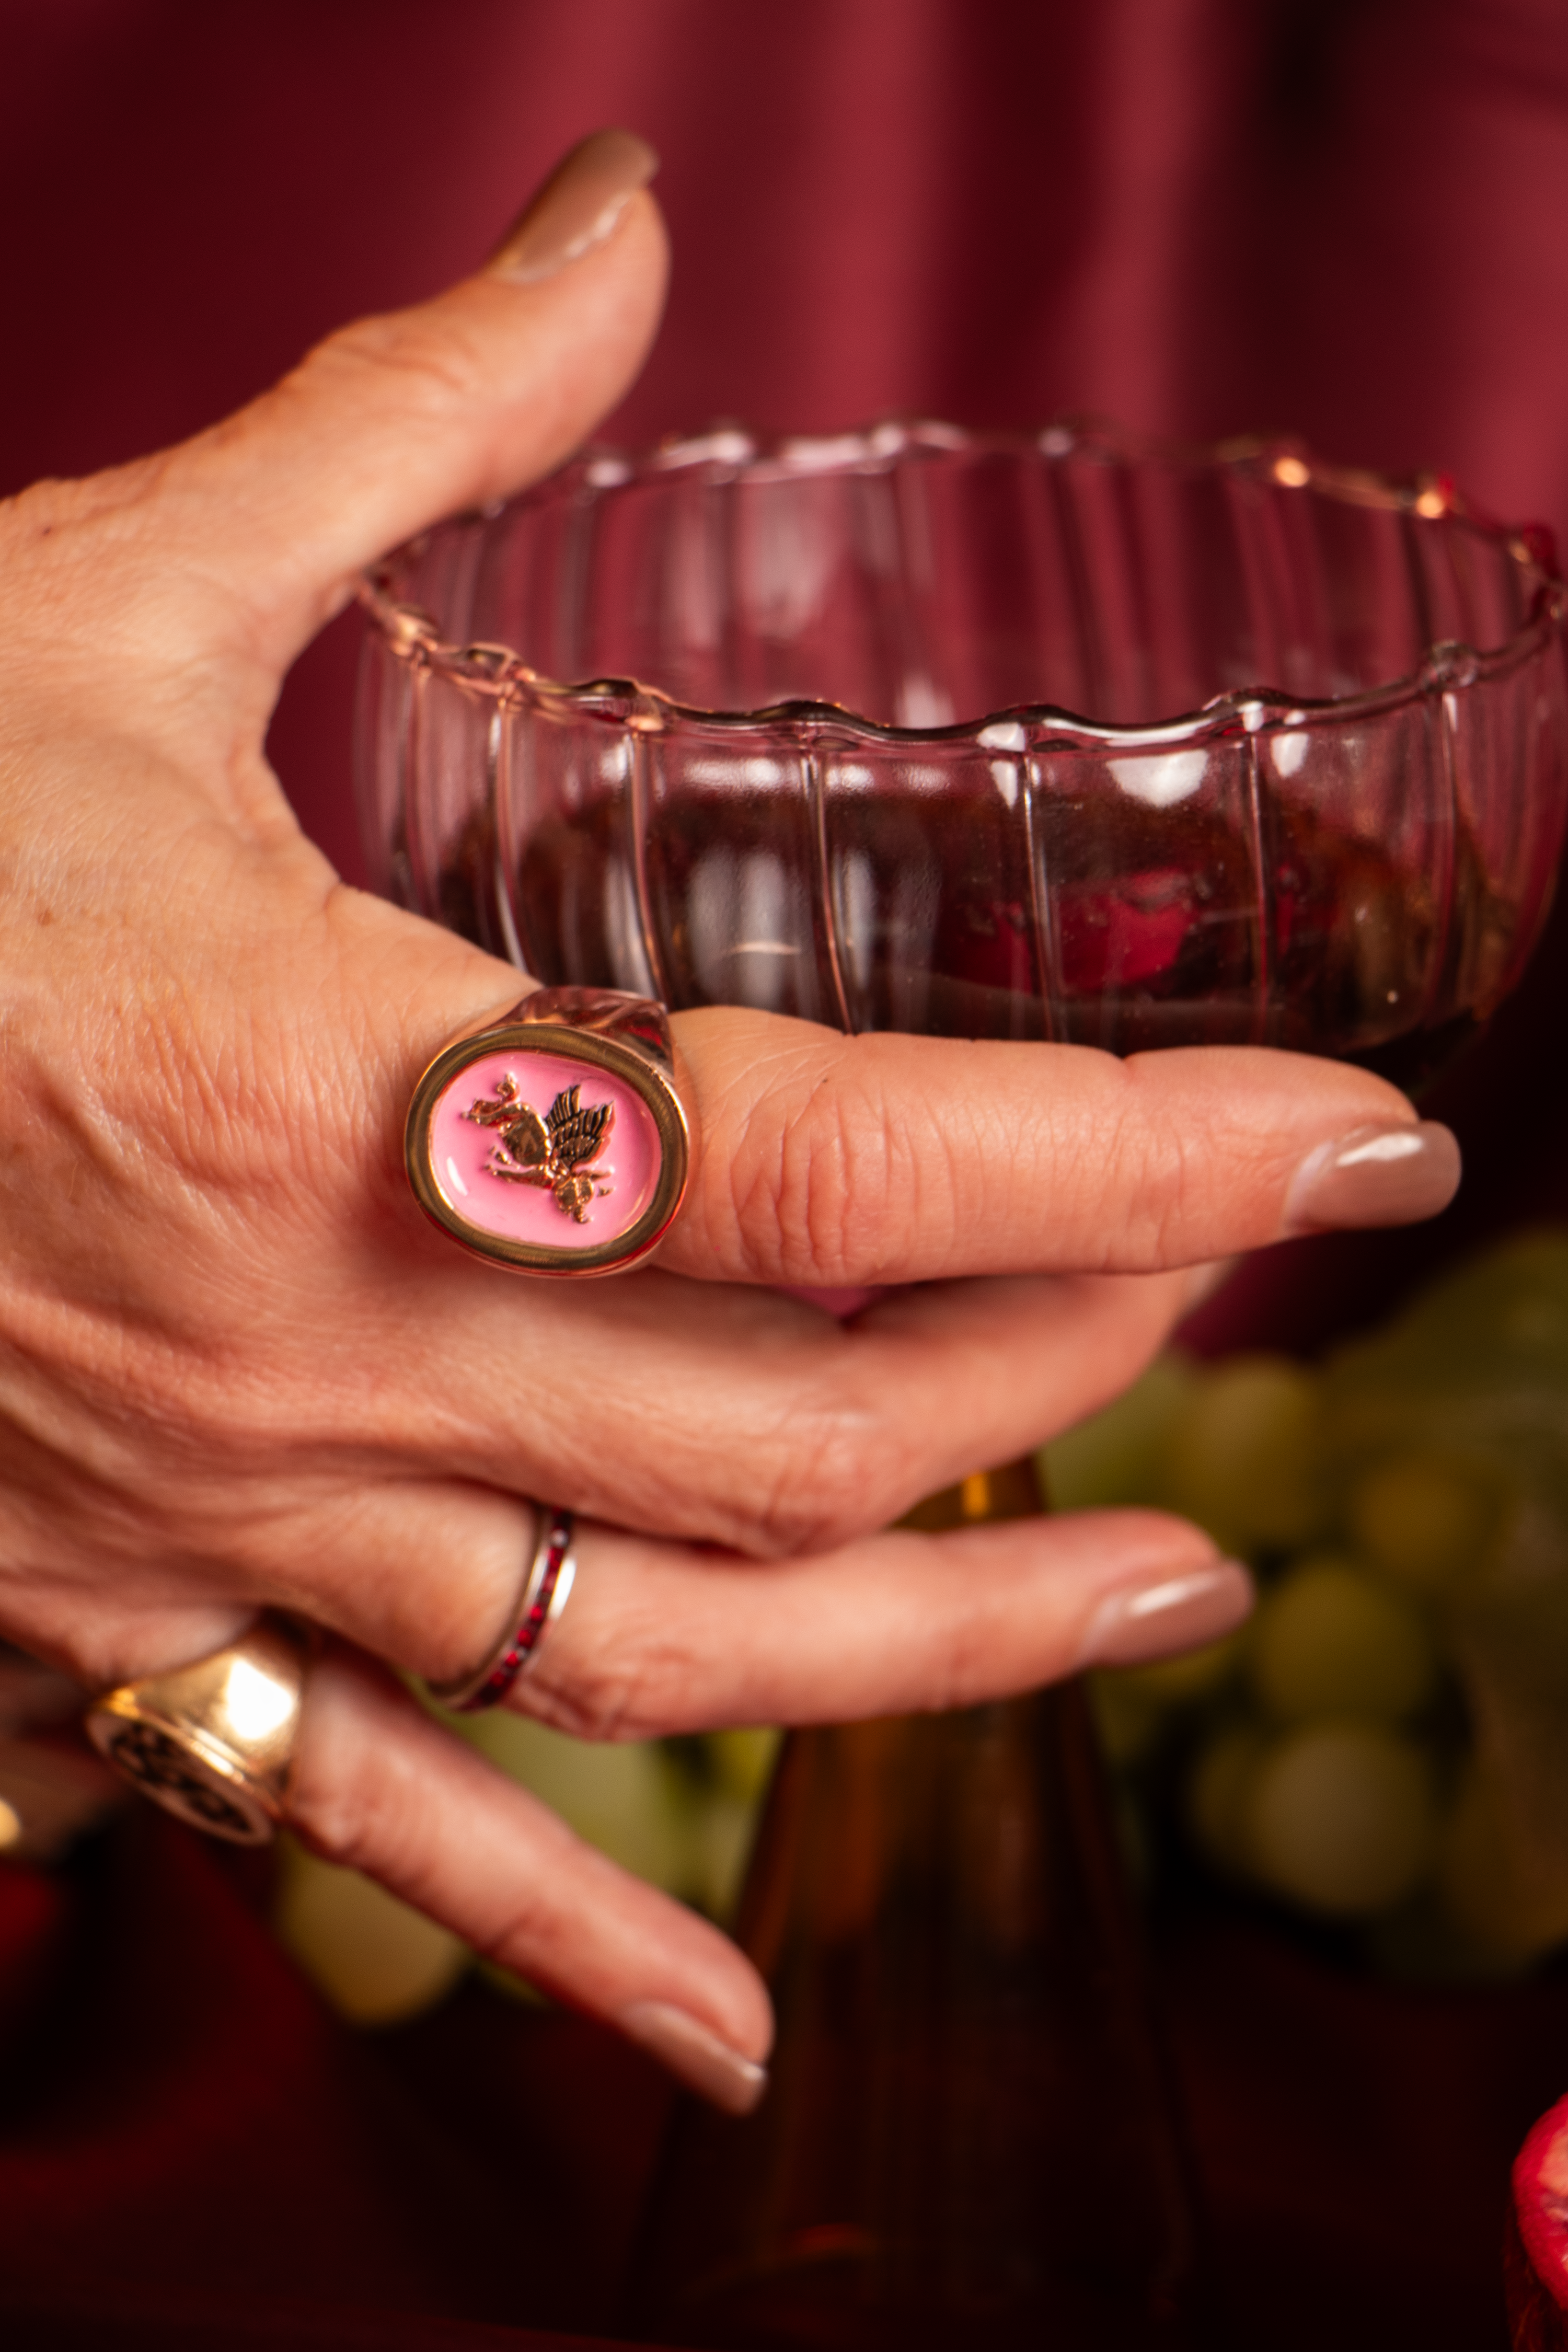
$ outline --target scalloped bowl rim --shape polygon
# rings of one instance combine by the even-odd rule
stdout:
[[[1032,432],[977,431],[934,420],[892,420],[836,435],[762,436],[728,424],[632,453],[594,444],[537,483],[494,505],[456,515],[409,540],[366,571],[358,586],[360,603],[394,653],[469,689],[510,704],[655,734],[682,724],[721,730],[787,729],[901,745],[973,745],[980,751],[1026,752],[1047,744],[1147,747],[1329,721],[1362,721],[1429,692],[1463,691],[1510,670],[1538,650],[1568,614],[1568,596],[1547,528],[1502,525],[1461,497],[1447,476],[1426,473],[1405,479],[1321,461],[1293,437],[1243,436],[1197,446],[1137,435],[1098,420],[1060,419]],[[802,698],[742,709],[688,704],[646,682],[619,677],[561,682],[538,672],[508,646],[446,641],[434,616],[397,596],[396,579],[440,533],[488,524],[575,476],[593,490],[611,491],[701,464],[762,480],[888,468],[896,458],[918,451],[1065,455],[1080,450],[1100,462],[1159,462],[1251,475],[1289,489],[1320,491],[1342,501],[1460,525],[1495,541],[1540,577],[1526,621],[1499,646],[1482,649],[1461,640],[1435,641],[1415,670],[1352,694],[1315,699],[1261,684],[1227,689],[1194,709],[1147,721],[1105,723],[1047,702],[1018,703],[941,727],[907,727],[871,719],[837,702]]]

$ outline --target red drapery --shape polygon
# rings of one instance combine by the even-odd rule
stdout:
[[[635,441],[721,416],[817,430],[897,410],[1004,423],[1096,409],[1160,432],[1206,436],[1261,425],[1296,430],[1336,458],[1401,469],[1437,464],[1497,511],[1568,525],[1568,33],[1560,0],[0,0],[1,487],[101,465],[185,433],[257,390],[340,318],[415,297],[469,267],[560,149],[592,126],[623,121],[659,145],[677,272],[665,336],[612,431]],[[389,2052],[368,2052],[329,2023],[268,1946],[222,1864],[164,1825],[142,1822],[66,1883],[0,1873],[0,2268],[13,2294],[135,2298],[297,2296],[312,2305],[609,2326],[612,2282],[661,2096],[641,2063],[583,2028],[493,2012],[477,1992]],[[1306,1982],[1292,1960],[1190,1949],[1169,1963],[1203,2152],[1240,2270],[1281,2261],[1313,2179],[1320,2274],[1268,2316],[1271,2342],[1487,2341],[1493,2215],[1511,2141],[1568,2077],[1568,2018],[1561,1993],[1370,2010]],[[1568,954],[1561,923],[1525,994],[1450,1095],[1471,1171],[1460,1207],[1424,1234],[1279,1253],[1209,1318],[1209,1339],[1259,1332],[1309,1342],[1381,1303],[1438,1250],[1564,1196],[1568,1127],[1550,1053]],[[272,735],[280,772],[307,824],[351,875],[358,866],[346,781],[353,624],[333,628],[290,679]],[[1266,2058],[1274,2015],[1355,2055],[1392,2109],[1358,2125],[1290,2057]],[[1340,2194],[1322,2179],[1336,2146],[1373,2151]],[[512,2256],[531,2233],[557,2249],[532,2274]],[[1378,2273],[1426,2280],[1418,2312]]]

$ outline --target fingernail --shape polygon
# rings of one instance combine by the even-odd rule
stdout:
[[[751,2113],[762,2099],[769,2080],[766,2067],[740,2054],[710,2029],[683,2010],[659,2001],[635,2003],[621,2012],[617,2021],[622,2031],[721,2109],[738,2116]]]
[[[632,196],[651,181],[659,165],[655,149],[635,133],[611,129],[591,135],[569,152],[509,229],[484,266],[488,273],[516,282],[534,282],[552,275],[612,235]]]
[[[1286,1229],[1291,1233],[1405,1223],[1431,1217],[1447,1206],[1458,1188],[1461,1173],[1460,1150],[1452,1132],[1439,1123],[1423,1122],[1360,1128],[1310,1153],[1296,1172],[1286,1204]]]
[[[1253,1601],[1251,1579],[1239,1564],[1224,1559],[1146,1585],[1124,1588],[1107,1596],[1089,1622],[1076,1663],[1080,1666],[1132,1664],[1204,1644],[1233,1630],[1249,1615]]]

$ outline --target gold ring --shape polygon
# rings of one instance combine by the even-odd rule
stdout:
[[[426,1685],[436,1702],[458,1712],[475,1712],[500,1705],[520,1675],[532,1663],[546,1633],[560,1616],[573,1588],[576,1571],[574,1514],[555,1507],[536,1507],[536,1539],[520,1598],[508,1621],[506,1633],[477,1670],[447,1683]]]
[[[663,1007],[652,1001],[608,990],[544,989],[450,1042],[420,1076],[409,1108],[405,1143],[406,1173],[421,1208],[443,1231],[477,1256],[531,1274],[571,1277],[615,1273],[635,1265],[655,1247],[679,1207],[689,1171],[690,1132],[674,1082],[669,1025]]]
[[[305,1638],[274,1619],[259,1621],[241,1640],[191,1665],[123,1685],[97,1697],[87,1713],[84,1727],[103,1756],[142,1791],[190,1825],[240,1844],[270,1842],[282,1818],[304,1693],[308,1654]]]

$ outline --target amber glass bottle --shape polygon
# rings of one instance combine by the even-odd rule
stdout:
[[[736,2123],[690,2102],[679,2111],[652,2200],[631,2321],[640,2334],[673,2343],[761,2352],[819,2346],[839,2352],[1012,2352],[1013,2347],[1100,2352],[1194,2343],[1193,2233],[1184,2170],[1081,1691],[1073,1685],[969,1710],[798,1733],[787,1742],[760,1834],[737,1932],[771,1986],[779,2021],[771,2091],[755,2116]],[[1027,1463],[966,1480],[912,1516],[926,1528],[1026,1514],[1041,1507]]]

